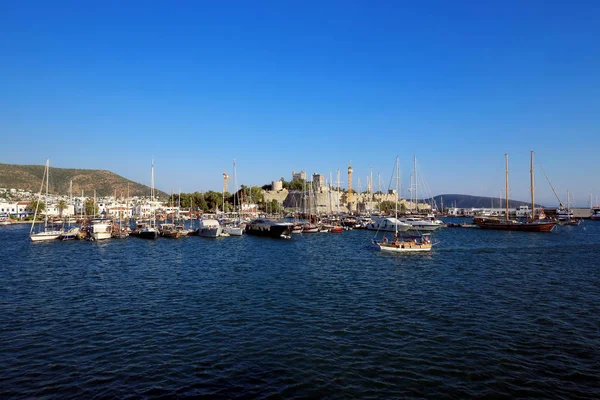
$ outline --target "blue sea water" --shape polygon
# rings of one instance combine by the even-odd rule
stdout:
[[[577,227],[560,227],[556,233],[544,234],[448,228],[433,233],[440,242],[430,254],[397,255],[378,252],[371,245],[372,231],[346,231],[341,234],[294,235],[291,241],[251,237],[161,239],[154,241],[131,238],[124,240],[30,243],[27,226],[0,227],[0,398],[147,398],[164,397],[235,398],[431,398],[514,397],[600,398],[600,222],[588,221]]]

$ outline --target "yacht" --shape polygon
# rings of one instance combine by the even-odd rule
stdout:
[[[213,237],[215,238],[221,236],[222,232],[222,228],[217,220],[213,219],[202,219],[200,223],[199,227],[197,231],[199,236],[209,237]]]
[[[399,221],[410,225],[409,229],[421,231],[433,231],[441,227],[442,225],[438,223],[428,220],[416,217],[402,217],[398,219]]]
[[[396,232],[394,231],[403,232],[408,231],[413,226],[398,219],[393,217],[373,217],[371,222],[367,223],[366,229],[370,230],[383,231]]]
[[[261,236],[265,236],[275,238],[289,238],[293,225],[292,223],[284,222],[279,222],[267,219],[261,218],[260,219],[256,219],[247,224],[245,229],[245,233],[249,235]]]

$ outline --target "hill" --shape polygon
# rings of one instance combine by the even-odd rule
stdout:
[[[73,195],[80,195],[82,190],[88,196],[92,196],[95,188],[97,196],[104,196],[113,195],[116,191],[118,196],[126,196],[128,185],[130,196],[150,196],[150,187],[127,179],[107,170],[95,170],[56,168],[50,167],[49,191],[54,194],[68,194],[71,179],[73,183]],[[22,189],[37,193],[40,189],[45,166],[41,165],[22,165],[0,164],[0,187]],[[156,195],[164,199],[169,196],[164,192],[156,190]]]
[[[505,207],[505,199],[494,198],[490,197],[466,195],[460,194],[444,194],[433,197],[433,201],[440,207],[443,199],[443,204],[445,208],[451,207],[464,208],[492,208],[492,203],[494,208],[501,208]],[[530,206],[530,203],[522,201],[513,200],[509,199],[509,207],[513,208],[517,208],[522,205],[526,205]],[[536,205],[536,207],[541,207],[541,205]],[[426,201],[430,202],[431,198]]]

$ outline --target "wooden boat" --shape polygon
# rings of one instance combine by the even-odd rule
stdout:
[[[502,220],[498,218],[475,218],[473,222],[482,229],[504,230],[528,232],[551,232],[555,227],[557,223],[555,221],[545,220],[545,216],[542,211],[536,217],[535,213],[534,192],[534,174],[533,151],[530,152],[530,171],[531,189],[532,213],[528,221],[524,222],[509,219],[508,202],[509,202],[508,195],[509,191],[508,182],[508,154],[505,154],[506,198],[506,208],[505,212],[506,218]]]
[[[178,239],[182,237],[187,235],[187,231],[185,235],[184,236],[184,232],[176,227],[174,224],[170,223],[164,223],[160,225],[159,234],[161,237]]]
[[[393,239],[390,243],[385,236],[381,242],[375,242],[381,251],[396,252],[422,252],[431,251],[433,245],[427,233],[416,238],[405,237],[401,237],[396,233]]]
[[[425,252],[431,251],[433,244],[430,239],[429,234],[419,234],[417,230],[417,235],[407,236],[399,236],[399,224],[393,224],[394,228],[394,235],[391,243],[385,235],[385,231],[382,239],[380,240],[373,239],[373,244],[381,251],[400,253]],[[399,173],[398,158],[396,158],[396,193],[398,193],[399,183]],[[395,220],[397,220],[398,212],[398,198],[395,203]]]
[[[309,223],[303,225],[302,233],[319,233],[320,229],[318,225],[317,225]]]

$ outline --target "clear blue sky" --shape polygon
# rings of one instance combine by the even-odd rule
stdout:
[[[263,185],[283,176],[289,180],[292,170],[327,174],[341,168],[343,177],[350,161],[364,190],[370,166],[387,188],[396,155],[400,155],[403,183],[407,184],[414,154],[431,195],[447,193],[499,196],[504,187],[504,153],[509,153],[511,198],[529,199],[529,151],[533,149],[563,200],[570,189],[578,207],[587,205],[590,192],[600,197],[597,148],[600,118],[600,2],[516,1],[512,2],[458,1],[343,1],[85,2],[78,1],[2,2],[0,8],[0,137],[3,147],[0,163],[43,164],[47,156],[55,167],[105,169],[149,185],[151,158],[155,158],[157,188],[167,191],[221,190],[223,170],[232,173],[232,159],[237,158],[238,184]],[[538,166],[536,194],[541,203],[557,203]]]

